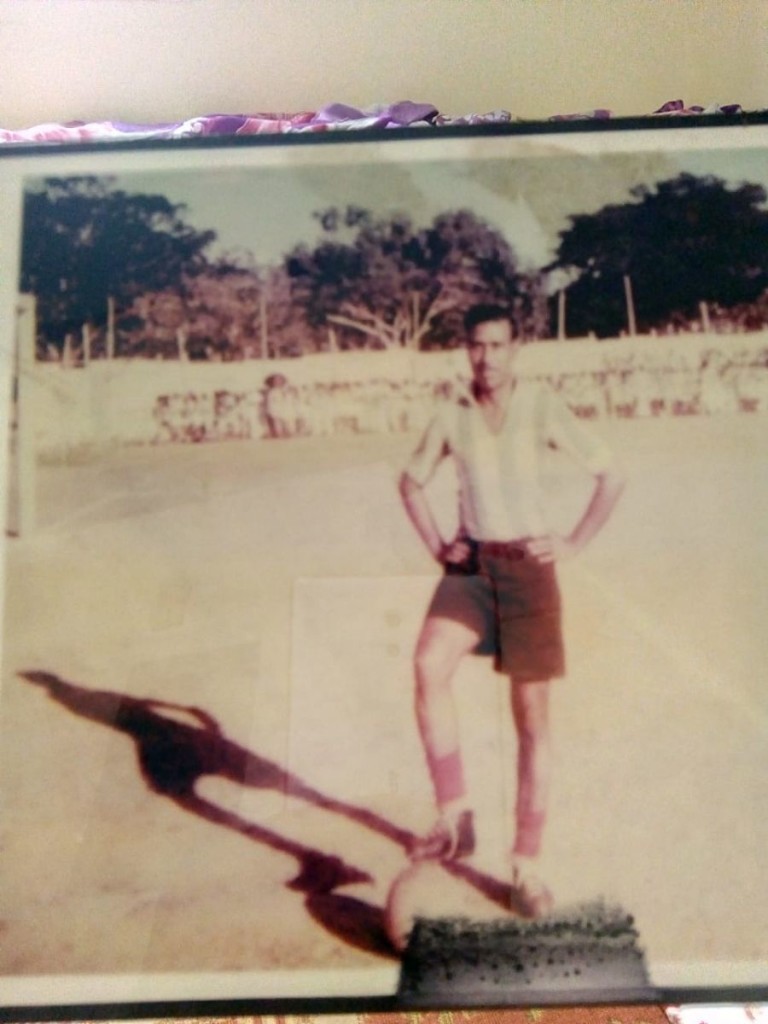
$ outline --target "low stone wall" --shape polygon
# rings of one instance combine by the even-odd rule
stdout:
[[[264,398],[268,378],[282,374],[290,394],[288,418],[295,433],[334,433],[341,430],[382,431],[419,429],[428,418],[436,398],[467,378],[467,366],[464,351],[421,353],[398,351],[319,354],[291,360],[256,360],[230,363],[121,360],[92,362],[88,367],[65,368],[58,364],[36,363],[23,383],[23,415],[31,418],[36,451],[44,458],[58,458],[80,450],[116,445],[265,437],[269,435]],[[541,342],[524,347],[518,364],[522,375],[546,377],[578,414],[588,417],[705,412],[754,411],[767,405],[768,332],[751,334],[624,338],[606,341],[580,340]]]

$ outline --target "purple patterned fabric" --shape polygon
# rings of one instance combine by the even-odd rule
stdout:
[[[362,109],[335,102],[316,111],[291,113],[219,114],[197,116],[180,122],[156,124],[133,124],[116,121],[47,123],[20,130],[0,129],[0,143],[68,142],[150,138],[167,139],[201,136],[221,136],[350,130],[369,128],[396,128],[410,126],[441,126],[505,123],[525,120],[503,110],[454,116],[444,115],[432,104],[406,101]],[[683,116],[697,114],[733,114],[742,110],[739,104],[700,106],[686,106],[682,100],[671,100],[648,116]],[[609,109],[599,108],[588,112],[552,115],[550,121],[607,119],[614,116]]]

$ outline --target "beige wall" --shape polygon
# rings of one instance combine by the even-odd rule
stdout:
[[[359,105],[408,98],[431,102],[448,114],[505,108],[520,116],[533,117],[606,106],[621,114],[647,113],[668,99],[681,98],[689,103],[738,102],[750,109],[768,106],[768,3],[764,0],[6,0],[0,4],[0,52],[4,57],[0,88],[0,126],[19,127],[48,120],[84,119],[175,120],[199,113],[313,109],[333,100]]]

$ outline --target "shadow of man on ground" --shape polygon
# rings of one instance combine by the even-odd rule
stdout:
[[[51,672],[30,670],[18,673],[24,680],[45,689],[51,698],[73,713],[126,734],[134,740],[142,777],[153,792],[168,798],[184,810],[297,859],[299,872],[287,885],[292,890],[305,894],[305,904],[311,916],[330,932],[352,946],[386,957],[396,956],[385,933],[381,909],[349,895],[336,894],[335,890],[346,885],[371,881],[371,876],[360,868],[245,819],[195,793],[196,783],[204,776],[218,775],[244,786],[281,791],[332,812],[342,814],[405,846],[411,834],[369,811],[326,796],[272,762],[253,753],[224,736],[216,720],[202,709],[151,699],[140,699],[109,691],[92,690],[63,680]],[[183,722],[170,714],[186,717]]]
[[[414,835],[372,811],[324,794],[295,775],[224,736],[216,719],[200,708],[79,686],[44,670],[26,670],[19,673],[20,678],[44,689],[49,697],[74,714],[126,734],[134,741],[142,778],[152,791],[168,798],[184,810],[297,859],[298,873],[287,885],[291,890],[303,893],[308,914],[331,933],[354,947],[389,958],[396,955],[385,932],[382,909],[336,890],[347,885],[372,881],[369,873],[356,866],[245,819],[197,794],[195,786],[204,776],[219,776],[245,787],[275,790],[349,819],[408,850]],[[512,908],[510,886],[464,863],[445,865],[452,874],[466,882],[508,912]]]

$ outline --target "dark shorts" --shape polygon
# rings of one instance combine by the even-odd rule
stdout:
[[[478,634],[479,641],[473,653],[494,656],[496,670],[512,676],[517,682],[542,681],[562,677],[565,673],[560,596],[554,565],[541,563],[528,553],[522,542],[503,545],[471,542],[472,552],[470,559],[460,566],[446,565],[444,576],[438,585],[427,613],[427,618],[444,618],[462,623]]]

